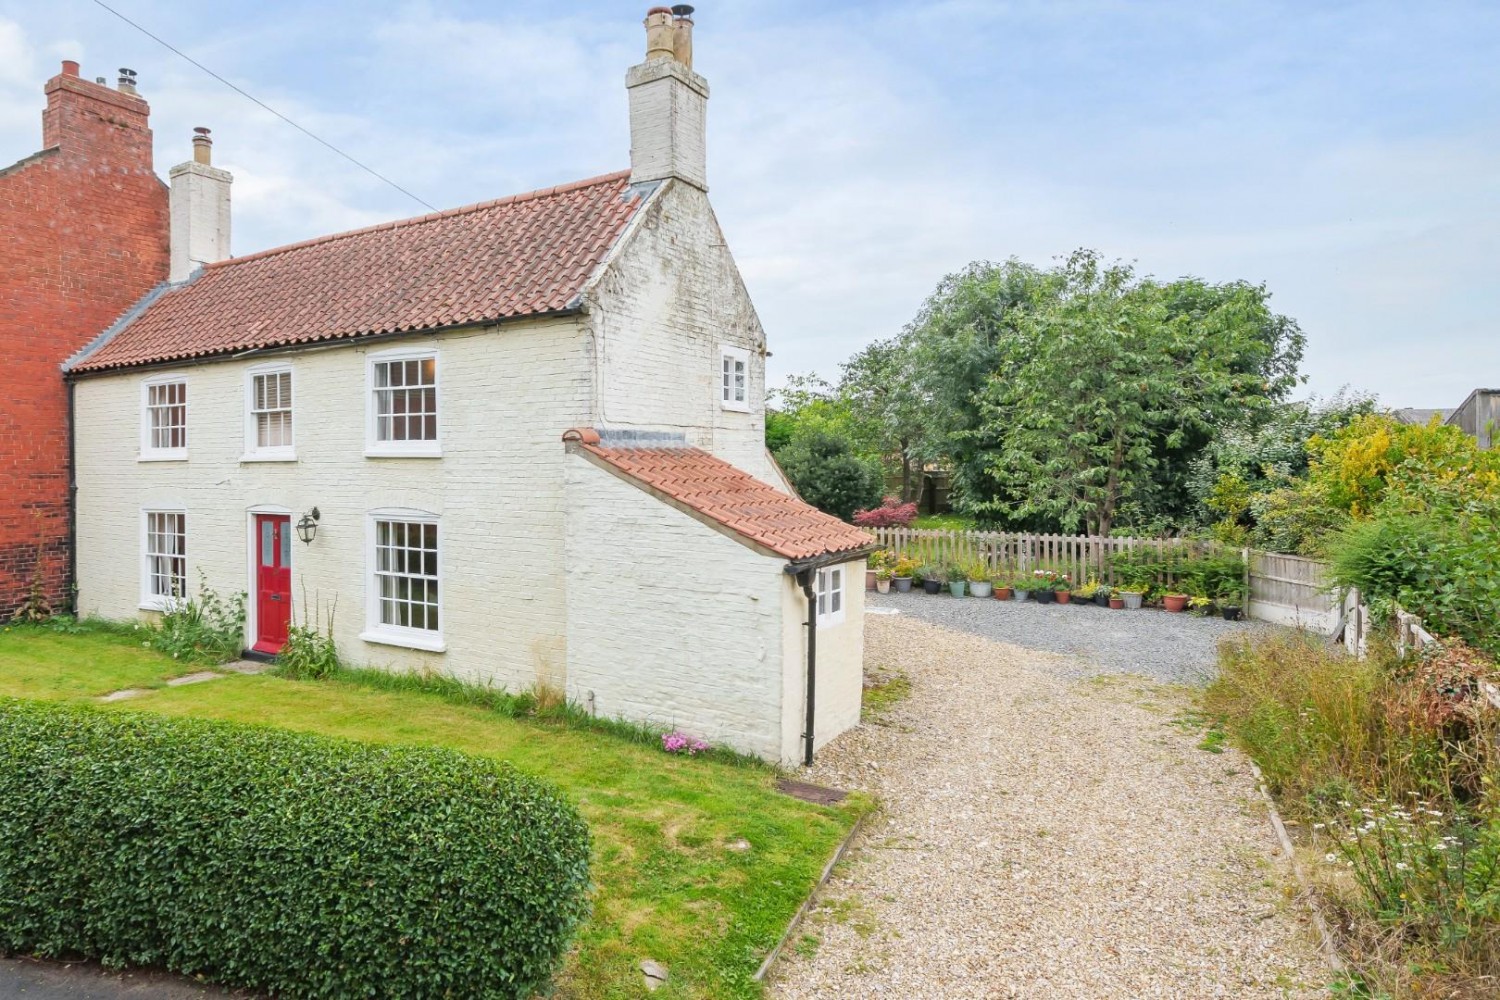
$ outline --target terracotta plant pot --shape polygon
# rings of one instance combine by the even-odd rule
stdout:
[[[942,581],[936,579],[928,580],[924,579],[922,584],[923,590],[926,594],[932,595],[936,595],[940,593],[942,588]]]
[[[1069,604],[1071,600],[1071,592],[1064,590],[1055,591],[1057,603],[1064,605]]]
[[[866,570],[866,591],[875,591],[877,582],[875,570]]]
[[[893,582],[895,591],[903,593],[910,592],[912,588],[912,577],[894,577]]]
[[[888,579],[876,579],[876,589],[878,593],[883,594],[889,593],[891,585],[891,581]]]
[[[1013,590],[1011,587],[996,587],[993,593],[993,597],[998,600],[1012,600]]]
[[[1168,594],[1163,596],[1163,604],[1166,611],[1176,613],[1184,611],[1189,599],[1188,595],[1182,594]]]
[[[1124,599],[1120,597],[1110,597],[1108,600],[1108,606],[1112,609],[1119,610],[1125,607]]]

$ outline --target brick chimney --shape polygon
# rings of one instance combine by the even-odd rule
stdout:
[[[706,80],[692,70],[692,7],[683,3],[674,7],[652,7],[646,16],[646,61],[630,68],[626,79],[630,115],[632,184],[673,177],[706,191],[706,107],[709,91]]]
[[[135,72],[122,69],[120,91],[82,78],[77,61],[64,60],[60,74],[51,78],[45,86],[47,105],[43,113],[43,148],[58,148],[66,154],[90,156],[124,170],[152,170],[151,133],[148,125],[149,105],[135,91]]]
[[[170,169],[170,282],[186,281],[201,265],[227,259],[230,254],[230,186],[233,178],[229,172],[212,166],[212,142],[209,129],[200,127],[194,130],[192,159]]]

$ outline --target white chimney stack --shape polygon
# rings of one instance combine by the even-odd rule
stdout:
[[[193,140],[193,159],[170,169],[170,261],[169,280],[174,283],[187,280],[201,265],[227,259],[230,254],[230,197],[231,173],[211,165],[212,141],[207,128],[196,128]]]
[[[681,4],[674,7],[652,7],[645,19],[647,44],[646,61],[629,69],[627,76],[630,115],[632,184],[674,177],[706,191],[706,104],[709,94],[707,81],[692,70],[692,6]]]

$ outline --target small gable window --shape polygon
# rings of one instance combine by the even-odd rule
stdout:
[[[143,408],[141,426],[141,458],[147,460],[179,460],[187,458],[187,379],[179,377],[150,379],[143,384]]]
[[[845,570],[841,565],[819,569],[817,577],[817,621],[820,628],[839,624],[844,621],[844,596]]]
[[[253,370],[248,374],[246,388],[247,415],[245,459],[259,461],[293,460],[295,456],[293,430],[293,376],[290,367],[279,366],[269,369]]]
[[[366,454],[373,456],[435,456],[439,454],[439,399],[437,354],[432,350],[414,351],[386,351],[369,358],[369,420]]]
[[[729,346],[722,346],[720,350],[720,367],[719,390],[721,407],[726,410],[749,411],[749,362],[750,358],[748,350]]]

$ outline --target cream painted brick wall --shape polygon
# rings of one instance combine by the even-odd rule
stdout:
[[[817,638],[814,751],[860,722],[863,686],[864,561],[843,564],[845,583],[845,617],[842,623],[820,628]],[[783,619],[789,624],[784,633],[784,678],[781,758],[788,763],[801,762],[805,750],[802,740],[806,710],[806,639],[807,599],[796,579],[785,575],[782,589]]]
[[[137,615],[141,574],[141,509],[157,505],[186,506],[190,585],[196,590],[199,569],[219,592],[249,590],[248,507],[282,505],[297,514],[318,505],[323,517],[314,544],[293,543],[293,598],[300,617],[303,591],[326,607],[337,600],[336,639],[349,660],[400,669],[428,668],[520,689],[540,679],[557,682],[565,663],[562,430],[586,421],[591,397],[584,339],[578,320],[557,320],[300,352],[276,357],[185,366],[189,396],[189,459],[184,462],[138,462],[142,374],[84,378],[77,383],[79,600],[82,611],[118,619]],[[367,510],[384,507],[412,507],[441,515],[445,653],[428,653],[364,642]],[[366,352],[419,344],[438,347],[443,457],[365,459]],[[293,365],[297,463],[243,463],[245,372],[271,359]]]
[[[190,160],[171,169],[170,176],[170,265],[169,280],[176,282],[186,280],[201,264],[225,260],[230,254],[231,215],[230,210],[232,176],[229,172]]]
[[[774,760],[780,757],[783,630],[783,561],[763,556],[578,456],[569,455],[566,466],[567,492],[568,693],[571,698],[593,706],[596,714],[673,727]]]
[[[764,448],[764,333],[705,193],[685,184],[669,180],[646,207],[633,236],[617,253],[587,294],[595,354],[599,359],[599,388],[595,423],[607,428],[669,430],[684,433],[690,443],[708,450],[772,485],[783,485],[771,467]],[[719,400],[720,345],[741,347],[750,351],[749,413],[723,410]]]

